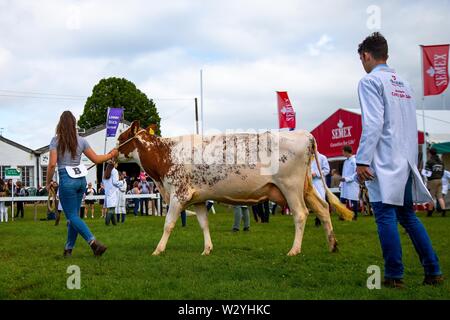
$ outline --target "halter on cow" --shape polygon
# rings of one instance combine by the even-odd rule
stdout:
[[[192,135],[173,138],[161,138],[149,133],[149,129],[141,129],[138,121],[134,121],[128,129],[118,137],[119,162],[134,160],[146,171],[156,184],[165,202],[169,204],[169,210],[167,214],[162,238],[153,254],[158,255],[164,251],[169,237],[181,212],[190,205],[194,205],[197,217],[204,234],[204,255],[208,255],[213,247],[209,231],[205,200],[212,200],[232,204],[245,204],[252,205],[265,200],[270,200],[282,206],[288,205],[293,214],[295,229],[295,237],[293,245],[288,255],[292,256],[300,253],[303,234],[309,207],[320,219],[325,230],[330,251],[337,251],[337,244],[330,217],[328,204],[322,200],[313,187],[310,166],[313,155],[317,155],[315,138],[306,131],[205,136]],[[353,215],[327,187],[322,177],[328,199],[343,219],[350,221]],[[278,170],[262,173],[265,165],[261,155],[269,154],[275,161],[270,164]],[[239,164],[237,158],[244,156],[245,162]],[[249,161],[255,155],[254,162]]]

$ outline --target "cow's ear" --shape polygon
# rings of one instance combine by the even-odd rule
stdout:
[[[155,135],[155,134],[157,130],[157,125],[155,124],[150,124],[146,129],[147,132],[151,135]]]
[[[137,135],[135,134],[139,131],[140,127],[140,123],[139,120],[136,120],[132,122],[130,129],[132,136]]]

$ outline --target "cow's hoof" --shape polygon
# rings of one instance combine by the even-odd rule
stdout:
[[[212,250],[212,246],[210,247],[205,248],[203,252],[202,253],[203,256],[207,256],[210,255],[210,254]]]
[[[290,256],[295,256],[299,254],[301,250],[299,249],[291,249],[288,253],[287,255]]]
[[[330,250],[331,253],[338,253],[339,251],[339,247],[338,249],[337,242]]]

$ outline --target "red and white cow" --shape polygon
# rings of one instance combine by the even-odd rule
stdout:
[[[295,226],[295,236],[293,245],[288,255],[293,256],[300,253],[304,230],[309,208],[315,212],[324,226],[330,251],[337,251],[337,242],[334,234],[327,203],[323,201],[312,186],[310,163],[317,151],[314,137],[306,131],[253,133],[206,136],[192,135],[173,138],[163,138],[150,134],[148,129],[141,129],[138,121],[134,121],[130,127],[118,137],[119,162],[134,160],[146,171],[156,184],[165,202],[169,204],[169,210],[166,217],[163,235],[153,254],[158,255],[164,251],[169,237],[181,212],[190,205],[194,205],[197,217],[204,234],[204,248],[203,255],[209,255],[213,247],[209,231],[205,200],[212,200],[232,204],[242,204],[253,205],[261,201],[270,200],[282,206],[288,205],[293,215]],[[343,219],[351,220],[353,215],[326,186],[324,182],[328,199]]]

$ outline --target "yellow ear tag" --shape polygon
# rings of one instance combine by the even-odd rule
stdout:
[[[150,135],[154,135],[155,133],[153,129],[151,128],[149,128],[149,133]]]

